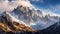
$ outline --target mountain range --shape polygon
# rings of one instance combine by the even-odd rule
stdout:
[[[17,33],[24,31],[25,33],[26,34],[26,32],[30,32],[28,33],[32,32],[34,33],[34,32],[40,34],[40,32],[41,30],[41,34],[49,34],[47,33],[53,34],[53,33],[58,34],[60,33],[58,33],[60,30],[58,30],[60,25],[59,26],[60,21],[60,17],[58,16],[52,16],[49,14],[48,14],[44,16],[43,12],[39,10],[33,8],[27,7],[25,7],[21,5],[21,6],[16,7],[18,8],[14,8],[14,10],[10,12],[4,12],[1,14],[0,15],[0,29],[1,33],[4,32],[3,34],[6,32],[15,32],[13,33],[19,32]],[[51,31],[52,33],[50,33]],[[57,28],[57,29],[56,30],[56,28]],[[48,31],[49,32],[47,32],[47,31]],[[39,32],[39,33],[38,33],[38,32]]]

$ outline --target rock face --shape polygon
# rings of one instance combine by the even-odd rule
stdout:
[[[28,7],[18,6],[17,8],[12,11],[12,15],[19,19],[27,23],[30,23],[35,21],[37,19],[33,18],[36,16],[36,17],[41,16],[39,17],[43,16],[42,12],[39,10],[31,9]],[[39,16],[37,16],[37,15],[38,15]],[[18,17],[16,17],[16,16],[17,16]],[[35,20],[34,21],[34,19],[35,19]]]
[[[53,25],[45,29],[44,29],[40,31],[44,34],[60,34],[60,25],[59,24],[60,24],[60,23],[60,22],[57,22],[59,23],[57,24],[57,23]]]
[[[18,7],[14,9],[11,13],[13,16],[19,20],[23,21],[24,23],[28,25],[37,30],[41,30],[47,28],[52,25],[59,22],[60,21],[60,17],[56,16],[52,16],[49,14],[44,16],[42,12],[42,11],[34,9],[35,8],[30,9],[29,7],[19,6]]]
[[[1,34],[3,32],[7,33],[5,32],[11,32],[12,33],[25,31],[32,32],[36,31],[30,27],[23,25],[25,24],[20,24],[16,22],[11,20],[5,16],[4,17],[4,13],[1,17],[0,15],[0,30]]]

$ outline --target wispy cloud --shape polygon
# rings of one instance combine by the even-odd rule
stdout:
[[[12,0],[10,3],[8,0],[0,0],[0,11],[10,11],[17,7],[19,5],[28,6],[32,6],[32,5],[29,0],[14,0],[16,1]]]
[[[49,8],[44,9],[46,8],[39,8],[43,13],[44,15],[49,14],[52,16],[54,15],[55,16],[59,16],[60,18],[60,6],[59,8],[60,5],[55,5],[57,6],[49,6]]]
[[[43,3],[43,0],[31,0],[35,2],[39,2]]]
[[[39,0],[31,0],[34,1],[41,1]]]

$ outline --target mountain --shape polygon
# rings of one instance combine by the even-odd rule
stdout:
[[[2,16],[0,16],[0,34],[2,33],[3,34],[7,32],[22,32],[22,31],[34,32],[35,30],[32,28],[31,27],[25,26],[25,24],[21,24],[15,21],[13,21],[11,20],[11,15],[6,12],[3,13]],[[2,32],[3,32],[3,33]]]
[[[59,22],[57,23],[56,23],[49,27],[40,31],[44,34],[60,34],[60,22]]]
[[[32,17],[39,15],[37,16],[42,16],[42,12],[39,10],[35,11],[33,8],[32,10],[28,7],[18,6],[17,8],[12,11],[12,15],[16,17],[16,15],[19,20],[23,20],[25,22],[30,23],[28,22],[32,22],[34,18]],[[37,15],[37,13],[38,13],[38,14]],[[22,15],[23,15],[23,16],[22,17]],[[27,21],[25,21],[25,20],[26,20]]]
[[[18,20],[23,22],[29,26],[35,29],[36,30],[41,30],[47,28],[52,25],[60,21],[60,17],[58,16],[53,16],[49,14],[44,16],[42,12],[43,11],[38,10],[34,8],[29,9],[31,8],[29,7],[25,7],[21,5],[22,6],[19,6],[16,8],[11,12],[12,16],[13,16],[18,19]]]
[[[46,34],[48,30],[48,33],[50,33],[53,27],[54,29],[56,25],[55,24],[60,22],[60,17],[58,16],[52,16],[49,14],[44,16],[42,12],[42,11],[32,8],[23,6],[21,6],[23,5],[19,6],[16,8],[14,8],[14,10],[10,12],[4,12],[1,14],[0,15],[0,29],[1,33],[4,32],[3,34],[7,32],[7,34],[10,33],[20,33],[25,32],[23,34],[29,33],[28,34],[30,33],[31,34],[35,33],[34,34],[38,33],[38,34],[42,33],[40,34],[44,34],[44,31]]]

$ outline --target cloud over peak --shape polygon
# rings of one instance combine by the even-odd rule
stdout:
[[[0,11],[10,11],[14,9],[15,8],[20,5],[25,6],[27,7],[32,6],[32,5],[29,0],[0,0]]]

